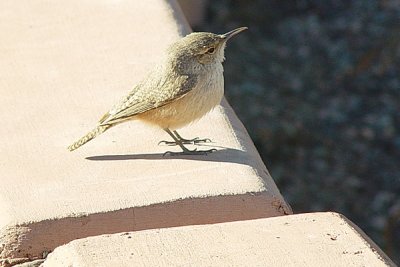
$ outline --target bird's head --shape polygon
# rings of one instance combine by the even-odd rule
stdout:
[[[247,27],[241,27],[224,34],[217,34],[206,32],[198,32],[192,33],[186,36],[171,46],[170,53],[173,52],[176,56],[186,60],[194,60],[203,65],[211,64],[216,63],[220,63],[224,61],[224,51],[226,44],[227,40],[228,40],[235,35],[247,29]]]

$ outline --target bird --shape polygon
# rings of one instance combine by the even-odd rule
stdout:
[[[202,150],[189,150],[184,144],[196,144],[212,141],[208,138],[202,139],[198,138],[186,139],[179,134],[177,130],[200,119],[220,103],[224,94],[223,62],[225,58],[224,53],[227,41],[234,36],[248,28],[241,27],[223,34],[216,34],[208,32],[193,32],[171,44],[166,50],[164,55],[155,66],[133,89],[130,93],[121,99],[118,103],[102,116],[95,128],[67,148],[71,151],[75,150],[112,127],[124,122],[132,120],[139,120],[159,127],[169,134],[173,141],[164,141],[158,142],[170,145],[177,145],[183,150],[180,152],[173,152],[167,151],[166,154],[177,155],[203,155],[216,151],[216,149]]]

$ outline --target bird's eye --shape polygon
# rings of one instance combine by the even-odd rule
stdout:
[[[206,53],[211,54],[213,54],[215,52],[215,48],[213,47],[209,48],[206,52]]]

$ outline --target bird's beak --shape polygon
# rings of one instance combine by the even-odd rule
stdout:
[[[249,28],[245,27],[241,27],[236,29],[235,29],[231,31],[221,35],[220,36],[224,42],[225,42],[235,35]]]

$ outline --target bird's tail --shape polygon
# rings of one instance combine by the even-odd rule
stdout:
[[[72,151],[78,148],[96,137],[111,127],[113,125],[99,125],[91,131],[68,147],[69,150]]]

